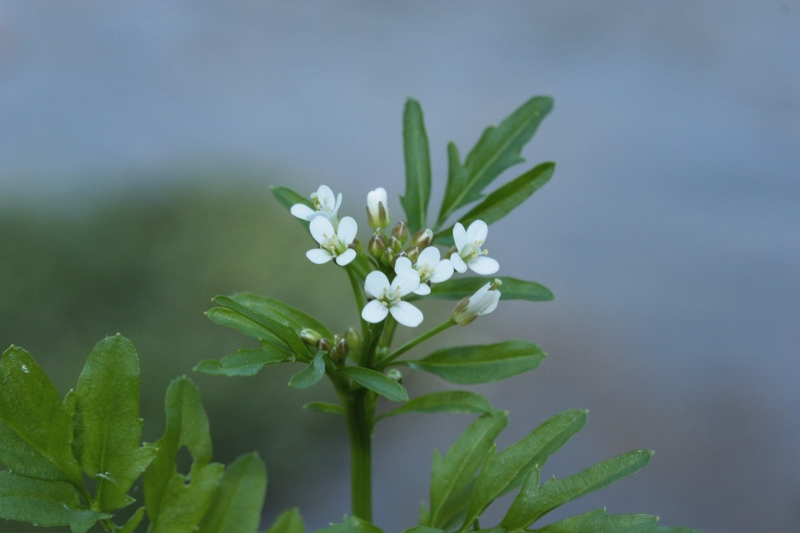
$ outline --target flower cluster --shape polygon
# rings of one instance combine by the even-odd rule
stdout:
[[[433,243],[434,235],[432,230],[425,228],[410,237],[406,223],[400,220],[388,234],[391,223],[386,190],[378,187],[367,195],[367,210],[368,222],[373,231],[364,258],[373,270],[365,277],[363,289],[369,301],[362,309],[361,317],[368,323],[380,323],[390,314],[399,323],[408,327],[417,327],[423,320],[423,313],[403,297],[430,295],[431,285],[449,280],[455,272],[464,273],[469,269],[480,275],[490,275],[498,271],[500,265],[482,249],[488,233],[488,226],[484,221],[474,220],[466,230],[460,222],[453,226],[454,248],[443,254]],[[362,254],[356,236],[358,228],[355,220],[348,216],[338,219],[338,211],[342,202],[342,194],[335,195],[329,187],[322,185],[311,197],[314,208],[302,203],[294,204],[289,212],[296,217],[309,222],[309,231],[319,246],[305,253],[309,260],[319,265],[333,260],[338,266],[348,266]],[[453,322],[464,326],[479,316],[494,311],[500,296],[499,290],[500,280],[495,280],[459,303],[453,313]]]

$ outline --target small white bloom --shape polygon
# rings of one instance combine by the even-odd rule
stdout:
[[[446,259],[441,259],[440,251],[434,246],[430,246],[421,251],[415,265],[406,257],[402,257],[398,258],[395,264],[395,272],[399,274],[404,270],[410,269],[414,270],[419,274],[420,280],[420,285],[413,293],[424,296],[431,293],[431,289],[429,283],[440,283],[450,278],[454,272],[454,268],[450,260]]]
[[[311,220],[309,227],[312,237],[319,243],[321,247],[310,250],[306,253],[307,258],[317,264],[323,264],[335,258],[337,265],[345,266],[356,258],[356,251],[348,246],[354,241],[357,231],[357,223],[352,217],[345,217],[340,221],[337,232],[330,221],[326,217],[318,216]]]
[[[388,205],[387,193],[384,188],[381,187],[369,192],[367,196],[367,207],[368,221],[371,228],[375,229],[379,227],[386,228],[390,223],[390,219]]]
[[[342,197],[340,192],[337,197],[327,185],[321,185],[318,190],[310,195],[315,206],[315,210],[304,204],[295,204],[291,207],[290,212],[294,217],[309,221],[320,216],[330,220],[336,223],[338,210],[341,205]]]
[[[372,271],[365,279],[364,289],[368,296],[373,298],[362,310],[362,317],[366,322],[377,323],[383,321],[390,312],[397,322],[408,327],[416,327],[423,321],[423,313],[411,303],[400,300],[402,297],[414,291],[419,285],[419,276],[414,269],[406,269],[397,275],[390,285],[387,276],[379,271]]]
[[[479,316],[490,313],[495,310],[498,304],[501,294],[497,289],[502,283],[498,278],[492,283],[488,283],[479,289],[472,295],[461,300],[456,306],[453,312],[453,319],[460,325],[467,325]]]
[[[485,275],[493,274],[499,270],[499,265],[497,261],[487,256],[487,250],[481,250],[481,245],[485,242],[488,232],[488,225],[480,220],[476,220],[470,224],[469,228],[465,230],[462,224],[456,223],[453,230],[453,238],[458,252],[451,254],[450,259],[453,264],[454,269],[460,273],[466,272],[467,267],[478,274]]]

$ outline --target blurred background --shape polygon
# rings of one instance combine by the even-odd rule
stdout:
[[[800,518],[800,352],[800,231],[800,2],[401,2],[56,2],[0,0],[0,345],[16,344],[32,352],[63,394],[74,384],[93,345],[117,331],[134,341],[141,355],[144,438],[154,442],[164,429],[163,396],[170,379],[186,373],[199,385],[210,418],[217,460],[228,462],[241,453],[258,449],[270,472],[265,525],[286,507],[299,506],[310,531],[338,520],[349,510],[347,437],[337,418],[301,410],[303,403],[333,396],[327,383],[299,393],[285,386],[296,365],[268,368],[252,379],[212,378],[191,373],[195,363],[251,346],[246,338],[205,319],[211,296],[246,290],[272,296],[307,310],[340,332],[358,321],[343,272],[305,260],[311,240],[269,194],[269,186],[283,184],[307,195],[323,183],[345,194],[341,213],[354,215],[365,232],[365,193],[381,185],[389,190],[396,220],[404,181],[400,115],[408,95],[422,102],[435,170],[432,211],[441,200],[446,172],[445,143],[453,139],[465,155],[488,124],[496,124],[532,95],[552,94],[557,105],[523,153],[528,161],[497,180],[501,184],[544,160],[559,162],[553,180],[515,213],[492,226],[487,245],[505,275],[538,281],[555,291],[556,302],[509,303],[465,329],[442,335],[437,345],[525,338],[540,344],[549,355],[538,370],[497,385],[473,387],[511,415],[500,444],[511,444],[549,417],[568,408],[589,408],[588,427],[548,462],[543,475],[563,477],[630,448],[656,449],[654,460],[643,472],[551,515],[555,519],[605,505],[610,513],[643,512],[661,515],[662,525],[686,525],[712,532],[795,532]],[[411,415],[388,420],[375,431],[376,523],[390,532],[411,526],[426,495],[433,446],[444,452],[472,418],[462,415]],[[407,371],[405,382],[413,396],[443,385],[433,378]],[[424,307],[427,317],[447,316],[448,303]],[[6,521],[1,531],[35,531]]]

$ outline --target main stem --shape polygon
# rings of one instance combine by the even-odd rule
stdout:
[[[347,410],[347,423],[350,440],[351,452],[351,494],[352,514],[357,517],[372,522],[371,478],[371,415],[368,411],[369,390],[364,388],[358,388],[351,391],[349,404]]]

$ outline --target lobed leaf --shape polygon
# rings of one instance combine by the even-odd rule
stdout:
[[[70,481],[82,487],[82,471],[72,452],[73,423],[58,393],[41,368],[25,350],[12,345],[0,358],[0,448],[0,462],[19,475],[43,480]]]
[[[335,404],[326,402],[311,402],[305,404],[303,408],[310,411],[314,411],[322,413],[341,415],[345,414],[344,408],[340,405]]]
[[[246,533],[255,532],[260,522],[262,508],[267,486],[267,473],[263,462],[255,452],[239,457],[227,467],[214,495],[211,506],[202,521],[199,528],[198,533]]]
[[[534,282],[521,280],[506,276],[496,277],[502,281],[502,285],[499,290],[501,294],[501,300],[551,301],[555,299],[553,293],[544,286]],[[484,277],[467,277],[465,278],[454,278],[439,284],[432,285],[429,298],[434,298],[452,300],[458,300],[472,295],[491,280]]]
[[[490,402],[481,395],[467,391],[441,391],[428,394],[412,399],[402,406],[379,416],[376,420],[411,412],[426,413],[455,412],[460,413],[483,414],[489,413],[492,409]]]
[[[630,533],[654,533],[657,517],[644,514],[622,514],[612,515],[606,514],[605,509],[596,509],[580,515],[573,516],[551,524],[541,529],[531,530],[540,533],[613,533],[619,532]]]
[[[337,371],[361,385],[394,402],[403,402],[408,401],[408,395],[406,389],[400,384],[377,371],[357,366],[341,367]]]
[[[260,314],[280,323],[290,327],[298,331],[304,328],[309,328],[315,330],[324,337],[332,339],[334,334],[323,324],[309,315],[279,300],[272,298],[249,293],[238,293],[231,296],[231,299],[247,307]]]
[[[325,374],[325,363],[323,358],[324,352],[320,351],[307,366],[306,368],[291,377],[289,384],[292,388],[299,389],[305,389],[315,384],[321,380]]]
[[[406,215],[406,221],[411,235],[426,227],[427,208],[431,190],[431,167],[428,140],[425,128],[421,106],[416,100],[409,98],[406,103],[404,111],[403,126],[404,153],[406,173],[406,189],[405,196],[399,197]]]
[[[227,355],[220,360],[203,360],[195,366],[193,370],[207,375],[236,376],[253,376],[265,365],[294,361],[294,355],[285,350],[273,345],[265,344],[261,349],[246,349],[238,350],[236,354]]]
[[[305,533],[304,523],[297,507],[283,512],[275,521],[273,524],[265,533]]]
[[[490,345],[466,346],[441,349],[422,359],[406,362],[410,367],[432,373],[452,383],[465,384],[487,383],[507,378],[535,368],[539,365],[545,354],[538,346],[527,341],[513,340]]]

